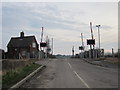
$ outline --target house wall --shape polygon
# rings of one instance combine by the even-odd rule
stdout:
[[[36,42],[36,40],[33,40],[31,44],[30,47],[30,58],[38,58],[39,56],[38,57],[39,53],[38,46]],[[34,48],[32,44],[35,43],[36,44],[36,48],[35,46]]]
[[[12,47],[8,47],[7,59],[8,58],[13,59],[15,58],[19,58],[18,57],[19,48]]]
[[[38,51],[37,47],[35,48],[34,49],[31,45],[30,47],[22,47],[18,48],[14,47],[9,47],[8,49],[8,53],[7,58],[14,59],[19,59],[24,58],[22,59],[29,58],[38,58]]]
[[[20,48],[19,55],[19,59],[22,58],[30,58],[30,54],[29,56],[30,51],[30,47],[22,47],[24,48]]]
[[[31,51],[29,49],[29,47],[19,47],[21,48],[15,47],[8,47],[8,51],[7,58],[12,59],[19,59],[21,55],[21,58],[26,58],[26,52],[27,52]],[[23,51],[25,51],[25,55],[22,55]]]

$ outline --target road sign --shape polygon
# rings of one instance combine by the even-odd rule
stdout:
[[[51,48],[47,48],[47,51],[51,51]]]
[[[95,39],[87,39],[87,45],[95,45]]]
[[[47,46],[46,42],[41,42],[40,45],[40,47],[46,47]]]
[[[84,47],[83,46],[79,46],[79,50],[84,50]]]

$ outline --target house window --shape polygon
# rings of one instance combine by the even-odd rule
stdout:
[[[34,41],[32,44],[33,49],[34,48],[36,48],[36,43]]]

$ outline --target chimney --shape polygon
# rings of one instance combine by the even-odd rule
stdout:
[[[24,37],[24,32],[22,32],[24,31],[20,32],[20,36],[21,38]]]

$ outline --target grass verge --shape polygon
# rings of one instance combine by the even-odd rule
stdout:
[[[41,65],[33,63],[31,64],[26,66],[22,68],[12,71],[7,72],[7,74],[3,75],[2,78],[2,88],[9,88],[13,85],[17,83],[19,81],[26,77],[28,75],[39,67],[41,66]]]

